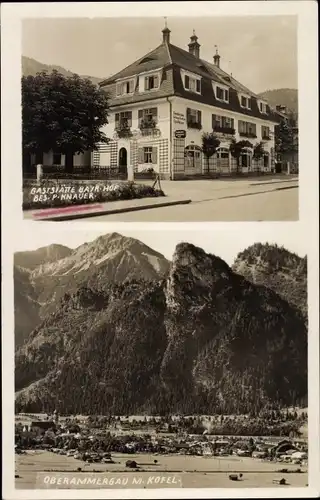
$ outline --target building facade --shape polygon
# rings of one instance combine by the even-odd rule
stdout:
[[[218,53],[214,55],[212,63],[200,59],[200,47],[197,36],[193,33],[187,51],[170,43],[170,31],[166,26],[162,32],[163,38],[161,45],[118,73],[100,83],[101,88],[108,94],[110,101],[110,111],[109,122],[102,130],[109,139],[108,144],[103,144],[93,153],[92,164],[97,167],[119,167],[125,170],[130,166],[134,172],[155,171],[162,177],[173,180],[193,176],[210,176],[229,175],[235,172],[249,173],[258,171],[271,172],[274,166],[274,128],[278,120],[268,104],[220,68],[220,57]],[[216,152],[208,161],[202,151],[202,137],[204,133],[214,133],[220,143]],[[245,144],[241,151],[241,156],[238,161],[231,155],[230,146],[232,141]],[[259,159],[255,159],[254,150],[257,144],[261,144],[263,153]]]

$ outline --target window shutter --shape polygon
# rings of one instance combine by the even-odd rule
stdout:
[[[154,147],[152,149],[152,164],[157,164],[157,149],[158,148]]]
[[[197,114],[198,121],[197,121],[201,126],[201,111],[198,111]]]
[[[138,151],[138,164],[143,164],[144,162],[144,150],[143,148],[139,148]]]
[[[191,109],[189,108],[187,108],[187,122],[191,121],[190,120],[191,113]]]
[[[130,111],[129,110],[127,118],[128,122],[128,126],[131,127],[132,125],[132,112]]]
[[[214,129],[216,122],[216,115],[214,114],[212,114],[212,128]]]
[[[150,108],[149,113],[151,115],[152,115],[153,121],[154,119],[156,123],[157,121],[158,116],[157,118],[158,111],[157,107],[153,107],[155,108]]]
[[[196,90],[197,92],[201,92],[201,84],[200,80],[196,80]]]
[[[231,128],[234,128],[234,120],[232,117],[230,120]]]
[[[121,114],[117,113],[115,115],[115,128],[117,129],[119,126],[120,115]]]
[[[149,77],[145,77],[145,90],[149,90]]]
[[[154,77],[154,88],[158,88],[159,84],[159,77],[160,76],[156,75]]]
[[[187,75],[185,75],[185,88],[188,89],[189,89],[189,76]]]
[[[121,84],[117,84],[116,87],[116,95],[119,96],[121,95]]]

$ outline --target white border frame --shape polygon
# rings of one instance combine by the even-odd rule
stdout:
[[[318,108],[317,3],[309,0],[301,1],[269,1],[268,2],[246,1],[185,2],[182,9],[182,2],[153,2],[151,10],[148,2],[124,3],[11,3],[2,4],[2,49],[1,53],[2,75],[1,95],[2,99],[2,224],[4,239],[2,261],[3,281],[3,301],[2,305],[3,323],[2,365],[3,369],[3,493],[5,500],[33,499],[124,498],[223,498],[266,498],[275,497],[291,498],[318,497],[320,492],[319,481],[319,346],[318,314],[319,310],[318,265],[318,123],[316,112]],[[308,382],[309,404],[309,487],[302,488],[209,489],[205,488],[152,490],[97,490],[20,490],[14,488],[14,435],[13,416],[14,412],[13,329],[14,322],[13,305],[13,256],[10,240],[10,232],[20,224],[25,223],[22,219],[21,167],[21,151],[18,145],[21,134],[20,101],[21,53],[21,19],[27,17],[37,18],[46,17],[64,18],[69,17],[146,17],[181,16],[182,11],[184,17],[267,15],[298,15],[299,108],[300,172],[300,222],[285,223],[285,227],[294,231],[294,224],[304,224],[309,244],[308,263],[309,321],[309,378]],[[91,222],[81,222],[74,230],[86,231],[103,229],[106,233],[116,227],[119,232],[126,224],[109,225],[96,223],[94,229]],[[213,229],[222,223],[199,223],[188,225],[193,231]],[[172,223],[169,230],[177,231],[182,224]],[[168,224],[158,223],[158,230],[168,229]],[[147,225],[131,223],[129,228],[139,227]],[[255,223],[243,223],[247,228],[251,226],[253,232]],[[42,223],[36,222],[34,228],[40,229]],[[233,223],[227,223],[231,232]]]

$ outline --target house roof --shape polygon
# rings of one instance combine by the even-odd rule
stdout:
[[[267,105],[267,115],[261,115],[258,105],[259,96],[254,93],[216,65],[197,57],[185,50],[170,43],[165,42],[114,75],[102,81],[100,85],[109,95],[111,107],[117,106],[177,95],[189,100],[215,106],[220,108],[227,109],[246,115],[273,121],[279,121],[272,109]],[[159,89],[150,93],[139,92],[137,86],[133,95],[116,97],[116,80],[127,78],[149,71],[155,70],[162,67],[162,74]],[[180,71],[182,69],[194,73],[202,77],[202,95],[186,91],[183,86]],[[212,81],[225,85],[229,87],[229,104],[216,100],[212,86]],[[244,93],[252,98],[251,110],[247,110],[241,107],[238,98],[238,93]]]

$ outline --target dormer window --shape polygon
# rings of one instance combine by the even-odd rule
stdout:
[[[118,82],[116,86],[116,94],[117,96],[121,96],[134,93],[135,83],[135,79],[131,79],[122,82]]]
[[[201,94],[201,77],[197,77],[196,75],[182,71],[181,75],[184,87],[185,90],[196,93]]]
[[[151,75],[145,76],[144,81],[144,89],[145,91],[149,91],[155,89],[157,89],[159,86],[159,75],[155,74],[156,75]]]
[[[216,97],[217,99],[225,102],[229,102],[229,94],[228,90],[217,87],[216,92]]]
[[[225,103],[229,103],[229,89],[228,87],[217,84],[213,84],[214,93],[217,100]]]
[[[240,96],[240,104],[242,108],[250,110],[251,108],[251,98],[249,96],[241,95]]]
[[[262,114],[267,114],[267,104],[265,102],[261,101],[259,101],[259,109]]]

